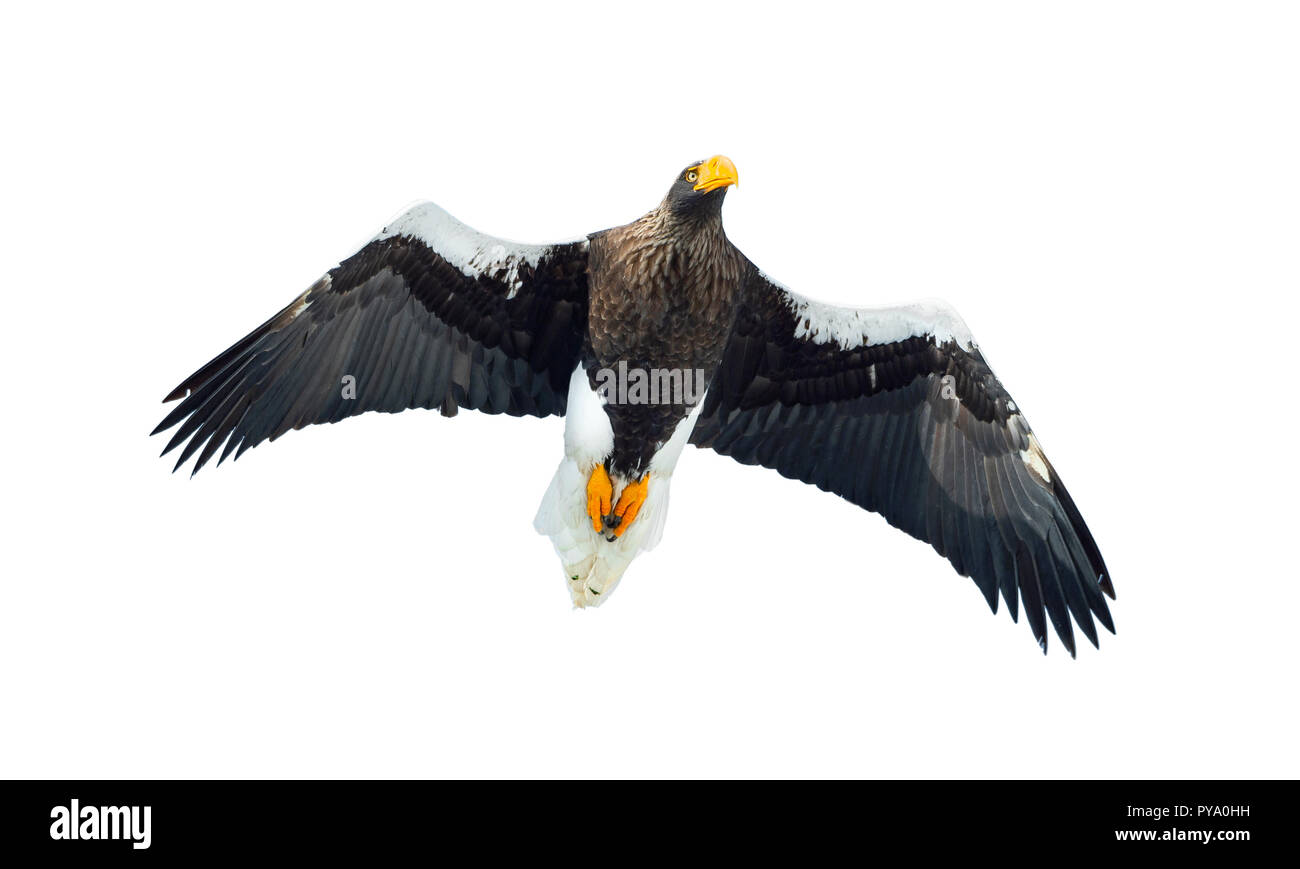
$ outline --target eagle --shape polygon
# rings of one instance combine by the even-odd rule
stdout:
[[[1002,599],[1016,621],[1021,610],[1045,654],[1048,620],[1070,655],[1076,654],[1073,622],[1096,647],[1096,622],[1115,632],[1105,599],[1115,592],[1097,544],[1026,419],[990,367],[956,311],[937,300],[896,307],[843,308],[804,298],[766,275],[728,240],[721,218],[725,194],[739,182],[734,162],[720,155],[685,166],[657,207],[635,221],[569,242],[538,245],[514,243],[476,232],[430,202],[413,206],[272,317],[185,379],[163,401],[179,401],[152,434],[176,428],[162,455],[182,446],[174,471],[194,456],[193,474],[220,452],[217,464],[290,430],[374,411],[389,413],[424,407],[452,417],[462,408],[493,414],[565,417],[564,454],[536,513],[535,529],[552,540],[575,606],[598,605],[608,598],[635,556],[662,539],[674,466],[688,443],[832,492],[930,545],[976,584],[995,614]]]

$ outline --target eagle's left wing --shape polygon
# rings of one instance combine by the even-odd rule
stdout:
[[[1021,600],[1036,640],[1046,652],[1046,614],[1071,655],[1076,651],[1069,613],[1094,645],[1098,642],[1092,615],[1113,633],[1114,628],[1102,593],[1115,597],[1110,578],[1092,535],[1021,413],[985,361],[961,319],[942,302],[873,310],[841,308],[809,301],[770,280],[755,268],[747,280],[745,301],[691,439],[746,464],[759,464],[819,487],[884,516],[891,524],[930,544],[962,574],[973,578],[996,613],[999,590],[1015,620]]]
[[[433,203],[421,203],[401,215],[358,252],[341,262],[280,312],[183,381],[164,400],[183,399],[155,430],[155,434],[178,425],[163,454],[184,444],[176,468],[197,453],[195,473],[224,445],[219,462],[291,430],[374,411],[393,413],[412,408],[435,408],[450,416],[461,407],[491,413],[544,416],[565,413],[569,378],[579,358],[587,316],[587,239],[552,245],[523,245],[488,236],[463,225]]]

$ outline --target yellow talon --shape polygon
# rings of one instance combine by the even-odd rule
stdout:
[[[604,465],[600,464],[593,470],[587,485],[587,511],[592,521],[594,530],[598,533],[602,530],[604,517],[609,515],[612,501],[612,484]]]
[[[646,500],[650,475],[646,474],[641,480],[627,485],[621,494],[618,503],[614,509],[614,516],[619,518],[620,522],[614,530],[615,537],[622,536],[635,519]]]

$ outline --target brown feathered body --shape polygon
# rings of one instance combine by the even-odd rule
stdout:
[[[637,221],[590,236],[588,346],[584,362],[594,389],[599,370],[615,370],[624,362],[627,370],[680,371],[683,377],[700,377],[706,385],[716,372],[736,314],[741,277],[748,263],[725,236],[719,209],[685,214],[675,212],[667,202]],[[644,473],[655,453],[698,402],[698,395],[696,401],[637,403],[611,401],[606,407],[614,434],[614,451],[607,461],[610,471],[634,479]]]

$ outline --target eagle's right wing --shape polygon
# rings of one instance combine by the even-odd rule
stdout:
[[[579,360],[587,315],[587,240],[551,245],[521,245],[485,236],[462,224],[430,202],[406,211],[358,252],[334,268],[279,313],[182,382],[164,400],[185,399],[155,428],[155,434],[181,423],[163,454],[186,442],[176,468],[198,451],[195,473],[225,444],[220,460],[308,424],[332,422],[368,411],[395,412],[410,408],[437,408],[449,416],[462,407],[493,413],[542,416],[564,413],[570,375]]]
[[[999,591],[1015,619],[1022,603],[1036,640],[1046,650],[1048,619],[1072,655],[1076,652],[1070,615],[1093,644],[1098,643],[1093,618],[1114,631],[1103,595],[1115,596],[1109,575],[1089,529],[1016,404],[993,373],[961,319],[942,302],[890,308],[840,308],[799,297],[754,269],[746,285],[746,298],[691,439],[746,464],[759,464],[839,495],[931,545],[962,574],[973,578],[996,613]]]

